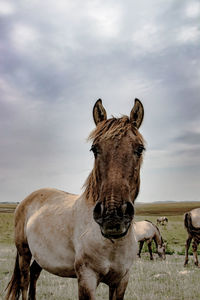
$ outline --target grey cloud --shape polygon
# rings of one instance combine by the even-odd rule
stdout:
[[[92,119],[92,107],[97,98],[102,97],[109,114],[129,113],[134,97],[142,98],[145,108],[145,117],[142,129],[149,149],[166,149],[174,143],[196,145],[200,135],[191,132],[189,138],[183,128],[190,128],[192,122],[198,121],[200,105],[199,98],[199,43],[195,42],[180,43],[177,39],[178,33],[185,26],[196,26],[198,19],[188,19],[184,13],[187,1],[163,1],[157,0],[153,2],[139,2],[127,1],[125,5],[116,1],[103,3],[97,1],[94,5],[89,1],[74,1],[68,4],[63,1],[55,5],[53,1],[47,2],[33,2],[28,4],[22,0],[16,7],[15,14],[2,18],[0,32],[2,42],[0,78],[5,85],[0,88],[0,114],[1,166],[6,175],[17,174],[20,165],[22,176],[26,182],[26,175],[34,168],[33,182],[38,182],[36,169],[38,165],[50,176],[46,181],[50,178],[57,183],[58,169],[65,174],[69,181],[67,185],[75,186],[76,180],[83,182],[82,176],[93,166],[89,155],[89,146],[85,140],[94,126]],[[25,46],[18,45],[13,36],[17,25],[31,27],[36,33],[36,38]],[[102,20],[106,20],[104,13],[110,4],[115,12],[119,12],[118,31],[109,35]],[[132,40],[135,33],[143,33],[144,24],[153,24],[152,33],[144,35],[147,41]],[[97,8],[102,9],[102,14],[98,14]],[[65,184],[63,175],[61,185]],[[28,184],[31,188],[31,178]],[[15,187],[18,191],[16,179]],[[42,177],[41,182],[45,182]]]
[[[178,143],[193,145],[199,145],[200,147],[200,133],[198,132],[194,132],[188,131],[186,132],[185,132],[181,135],[177,137],[176,136],[175,142]],[[199,153],[200,155],[200,152]]]

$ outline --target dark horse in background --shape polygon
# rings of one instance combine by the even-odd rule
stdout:
[[[140,169],[143,157],[144,141],[138,130],[142,122],[144,113],[142,104],[137,98],[129,116],[107,119],[107,115],[100,98],[95,104],[93,110],[93,117],[97,128],[89,135],[92,142],[91,150],[94,154],[94,166],[85,184],[85,189],[82,195],[70,194],[59,190],[47,188],[36,191],[23,200],[18,206],[15,213],[15,242],[17,250],[16,260],[13,274],[9,284],[6,299],[17,300],[22,292],[22,300],[35,299],[36,289],[36,283],[42,269],[59,276],[68,277],[76,277],[78,281],[79,300],[95,300],[95,289],[101,281],[109,285],[109,300],[122,300],[128,283],[130,269],[137,251],[137,243],[133,229],[134,203],[139,191],[140,183]]]
[[[199,243],[200,243],[200,208],[195,208],[197,209],[194,209],[189,212],[185,213],[184,218],[184,222],[185,228],[186,228],[188,233],[188,237],[186,241],[185,248],[186,252],[185,253],[185,260],[184,265],[185,267],[188,263],[188,253],[190,245],[193,239],[192,247],[194,259],[194,263],[199,267],[200,267],[198,260],[197,248]]]

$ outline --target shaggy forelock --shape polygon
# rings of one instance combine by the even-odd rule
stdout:
[[[117,137],[119,139],[125,135],[130,129],[136,136],[138,132],[137,130],[132,124],[127,116],[124,116],[120,118],[113,118],[100,122],[96,128],[92,131],[87,140],[91,140],[95,143],[99,142],[103,140],[113,139]]]

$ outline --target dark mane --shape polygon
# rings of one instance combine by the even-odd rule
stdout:
[[[152,222],[148,220],[144,220],[152,224],[157,230],[161,238],[161,241],[163,245],[163,239],[159,229],[157,225],[156,225]]]
[[[200,241],[200,228],[198,227],[194,227],[192,223],[192,219],[191,212],[187,212],[186,214],[185,212],[184,219],[184,223],[186,230],[187,228],[188,233],[192,235],[193,236],[197,236]]]
[[[142,136],[136,128],[130,121],[129,117],[128,116],[124,116],[120,118],[117,118],[114,117],[110,119],[100,122],[96,128],[92,131],[88,138],[89,141],[90,139],[93,143],[97,143],[103,140],[113,139],[116,138],[120,140],[122,137],[126,135],[128,131],[132,131],[135,136],[140,140],[141,144],[145,143]],[[97,201],[98,197],[98,193],[96,177],[95,167],[95,165],[93,169],[86,180],[84,185],[85,189],[84,193],[85,197],[89,202],[93,204]]]

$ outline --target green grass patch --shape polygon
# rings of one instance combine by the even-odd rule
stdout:
[[[7,244],[13,243],[14,237],[14,217],[13,213],[0,213],[0,243]]]
[[[183,248],[179,251],[177,251],[177,254],[180,255],[185,255],[185,247]],[[192,246],[190,246],[188,253],[189,255],[193,255],[192,248]],[[197,254],[200,255],[200,250],[197,250]]]

